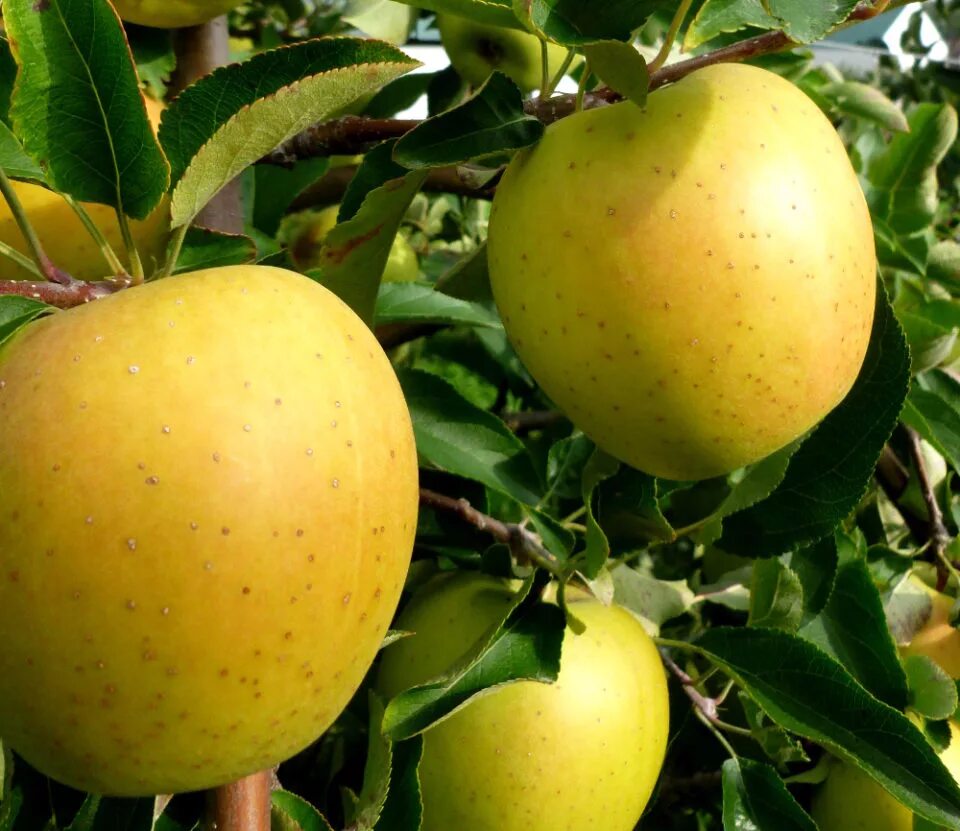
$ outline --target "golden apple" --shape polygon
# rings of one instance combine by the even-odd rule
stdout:
[[[217,17],[240,5],[241,0],[112,0],[114,6],[121,18],[125,21],[145,26],[160,28],[179,28],[200,25]]]
[[[657,782],[666,747],[669,708],[665,677],[657,650],[637,619],[623,609],[580,598],[572,604],[576,614],[588,627],[583,635],[565,634],[559,679],[552,685],[529,682],[512,683],[478,698],[425,733],[420,775],[424,808],[423,831],[548,831],[595,828],[601,816],[603,831],[632,831]],[[397,628],[416,633],[387,648],[377,683],[387,697],[442,674],[504,614],[513,597],[507,584],[485,576],[463,573],[438,577],[417,594],[398,619]]]
[[[77,278],[91,280],[109,276],[110,269],[99,248],[74,212],[62,197],[42,186],[24,182],[13,182],[13,187],[47,254],[55,264]],[[130,221],[132,235],[148,275],[162,262],[168,237],[169,219],[169,202],[166,197],[145,221]],[[107,205],[82,203],[90,216],[122,261],[126,262],[126,252],[115,210]],[[0,199],[0,241],[29,257],[29,252],[20,230],[5,200]],[[0,279],[34,279],[34,275],[7,257],[0,256]],[[148,117],[156,130],[159,125],[164,104],[145,97]]]
[[[408,412],[390,363],[367,327],[334,295],[305,277],[276,268],[236,265],[156,281],[32,323],[0,349],[0,490],[5,494],[0,536],[0,631],[11,633],[0,652],[0,737],[38,769],[74,787],[97,793],[141,795],[208,788],[277,764],[305,747],[329,726],[353,694],[375,656],[397,604],[411,554],[418,504],[416,452]]]
[[[930,616],[923,625],[915,634],[908,645],[902,647],[901,652],[904,656],[917,655],[925,655],[938,664],[951,678],[960,679],[960,632],[950,624],[950,615],[955,602],[954,598],[939,592],[919,580],[914,580],[915,584],[924,589],[930,596],[932,604]]]
[[[834,762],[826,780],[815,793],[812,804],[812,815],[820,831],[914,831],[913,813],[899,802],[878,783],[854,765],[839,760]],[[960,782],[960,730],[952,720],[950,724],[951,741],[946,750],[941,753],[940,758],[953,776]]]
[[[533,33],[483,24],[451,14],[437,14],[437,25],[443,46],[457,72],[471,86],[477,87],[483,84],[495,69],[509,76],[525,93],[542,86],[541,42]],[[551,43],[547,45],[550,78],[558,71],[568,52],[564,47]]]
[[[513,344],[536,381],[576,425],[608,452],[646,472],[671,479],[692,480],[720,475],[765,457],[810,429],[846,395],[860,370],[869,340],[875,302],[876,261],[869,211],[840,138],[816,105],[788,81],[766,70],[739,64],[706,67],[651,95],[644,110],[629,102],[582,112],[551,125],[541,143],[516,157],[498,186],[489,225],[489,267],[494,296]]]
[[[289,218],[289,226],[292,230],[289,250],[291,258],[298,269],[304,271],[320,266],[320,254],[327,236],[337,223],[339,205],[332,205],[319,210],[306,212]],[[415,281],[420,278],[419,261],[416,253],[404,236],[398,233],[392,243],[382,277],[382,282],[408,282]]]

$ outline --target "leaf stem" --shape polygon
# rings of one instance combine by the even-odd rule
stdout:
[[[55,266],[46,254],[38,237],[30,222],[11,181],[4,171],[0,168],[0,193],[6,201],[17,224],[26,242],[31,255],[44,279],[63,285],[69,284],[73,278]]]
[[[129,276],[124,266],[101,230],[94,222],[85,207],[70,195],[62,194],[63,198],[74,212],[98,246],[114,276],[125,279]]]
[[[583,68],[583,72],[580,79],[576,96],[574,107],[574,112],[581,112],[583,108],[587,84],[591,74],[590,62],[585,60]]]
[[[567,54],[560,66],[558,70],[550,80],[545,90],[540,94],[539,98],[549,98],[568,71],[577,53],[575,49],[572,48],[567,50]]]
[[[46,279],[34,261],[9,245],[5,243],[0,242],[0,255],[5,256],[17,263],[19,266],[28,271],[38,279],[42,281]]]
[[[666,34],[662,45],[657,55],[654,59],[648,66],[648,72],[653,73],[666,63],[675,41],[680,28],[689,11],[692,4],[692,0],[682,0],[677,10]]]
[[[549,97],[551,78],[549,70],[549,53],[547,41],[541,38],[540,41],[541,65],[541,84],[539,97]]]
[[[125,214],[119,208],[116,213],[131,268],[132,285],[138,285],[144,283],[144,272],[142,262],[134,240],[132,234],[129,221]]]
[[[160,276],[164,278],[170,276],[174,271],[181,252],[186,235],[189,229],[189,224],[184,224],[176,230],[168,248],[167,259],[163,270]]]

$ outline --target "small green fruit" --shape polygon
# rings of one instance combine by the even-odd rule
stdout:
[[[463,79],[473,87],[480,87],[494,70],[500,71],[512,79],[522,91],[528,92],[542,85],[541,42],[535,35],[524,31],[485,25],[451,14],[437,14],[437,24],[443,45],[454,67]],[[568,51],[557,44],[547,44],[550,77],[558,71]]]
[[[588,627],[583,635],[565,634],[559,679],[552,685],[524,681],[507,685],[476,699],[425,733],[420,775],[424,807],[424,831],[552,831],[603,827],[603,831],[631,831],[638,821],[658,778],[666,747],[669,707],[665,676],[657,650],[637,619],[620,607],[608,607],[588,598],[573,601],[573,611]],[[396,627],[416,633],[386,650],[377,683],[387,697],[444,673],[509,607],[513,594],[505,582],[474,574],[462,573],[437,577],[416,595],[400,617]]]

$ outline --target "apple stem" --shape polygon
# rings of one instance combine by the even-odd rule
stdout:
[[[270,799],[272,776],[271,771],[264,771],[208,792],[208,808],[207,831],[270,831]]]
[[[2,169],[0,169],[0,193],[6,201],[30,251],[32,257],[44,279],[56,284],[68,286],[74,280],[70,275],[57,267],[47,256],[37,235],[14,189],[11,181]]]
[[[540,41],[541,65],[541,74],[540,97],[549,97],[552,92],[551,83],[551,78],[549,70],[549,56],[548,45],[546,41],[542,39]]]
[[[692,4],[692,0],[682,0],[672,20],[660,49],[653,61],[648,64],[648,71],[652,73],[661,68],[667,60],[673,47],[680,28],[687,15]]]
[[[161,275],[163,277],[168,277],[174,272],[181,253],[183,244],[187,233],[189,229],[189,225],[185,224],[175,231],[168,250],[166,263]]]
[[[144,272],[141,258],[131,231],[129,220],[121,209],[117,209],[116,214],[130,265],[133,284],[138,285],[144,283]]]

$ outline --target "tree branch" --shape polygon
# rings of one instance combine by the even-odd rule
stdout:
[[[945,557],[945,552],[950,541],[950,536],[944,523],[943,515],[936,497],[935,491],[927,473],[924,459],[922,453],[919,436],[912,428],[906,428],[912,462],[916,472],[921,493],[928,512],[928,537],[932,548],[939,561]]]
[[[512,552],[520,562],[534,564],[561,578],[566,576],[562,565],[553,554],[544,547],[537,535],[518,524],[504,522],[474,509],[466,498],[453,498],[425,488],[420,488],[420,505],[454,514],[480,531],[490,534],[494,539],[509,546]]]
[[[696,688],[697,682],[690,676],[667,654],[665,650],[661,649],[661,659],[670,672],[680,681],[684,693],[690,700],[700,717],[705,720],[711,725],[724,731],[746,736],[752,735],[748,729],[727,723],[719,718],[719,707],[725,698],[729,688],[719,698],[711,698],[700,693]]]
[[[69,282],[42,282],[11,280],[0,280],[0,296],[9,295],[25,297],[38,300],[61,309],[66,309],[82,305],[109,295],[128,287],[133,283],[129,278],[95,282],[86,282],[69,277]]]

